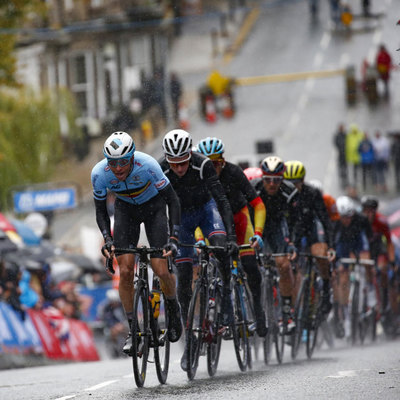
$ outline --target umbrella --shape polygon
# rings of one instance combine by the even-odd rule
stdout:
[[[99,261],[97,262],[86,256],[81,254],[65,253],[63,253],[62,256],[65,259],[72,262],[81,268],[84,273],[93,272],[102,272],[104,269],[103,265]]]
[[[16,230],[18,234],[22,239],[24,243],[28,246],[36,246],[40,245],[41,239],[28,225],[21,221],[14,219],[11,220],[11,221]]]
[[[16,229],[11,223],[4,215],[5,214],[0,213],[0,229],[4,231],[16,231]]]
[[[0,229],[0,254],[2,254],[15,251],[18,249],[17,245],[6,235],[4,231]]]
[[[53,282],[57,284],[63,281],[77,281],[82,274],[82,270],[79,266],[72,262],[68,260],[61,258],[56,258],[52,260],[51,259],[50,263],[50,272]]]
[[[27,256],[23,251],[23,249],[18,249],[18,250],[11,252],[7,253],[4,257],[4,260],[8,262],[16,265],[22,268],[25,268],[31,271],[40,271],[43,269],[43,265],[41,262],[31,259],[28,254]]]

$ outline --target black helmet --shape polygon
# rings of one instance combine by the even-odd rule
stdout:
[[[361,198],[361,203],[363,208],[371,208],[375,210],[377,209],[379,205],[379,201],[377,197],[372,195],[366,195]]]

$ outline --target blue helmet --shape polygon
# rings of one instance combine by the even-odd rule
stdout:
[[[224,146],[223,142],[219,139],[215,137],[208,137],[204,139],[203,139],[198,143],[197,147],[197,151],[209,157],[209,156],[218,154],[222,155],[224,152]]]
[[[105,142],[103,149],[103,153],[106,158],[111,159],[127,158],[132,156],[135,151],[135,145],[132,138],[128,133],[122,131],[118,131],[113,133],[109,136]]]

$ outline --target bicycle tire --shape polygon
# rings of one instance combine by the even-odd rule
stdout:
[[[232,327],[234,347],[237,360],[239,367],[241,371],[246,371],[248,364],[249,343],[247,333],[245,318],[245,313],[242,296],[240,290],[241,289],[239,284],[235,283],[232,293],[233,295],[233,299],[234,321]]]
[[[356,344],[359,327],[359,304],[360,298],[359,294],[360,288],[360,284],[358,281],[354,281],[353,284],[353,289],[351,301],[351,317],[350,315],[351,321],[351,342],[354,346],[355,342]]]
[[[273,286],[273,290],[276,294],[276,298],[274,298],[274,312],[275,324],[274,326],[275,334],[273,335],[275,344],[275,351],[277,360],[280,365],[283,360],[284,349],[285,339],[285,332],[281,329],[283,324],[282,305],[282,299],[280,293],[279,286],[279,282],[275,281]]]
[[[154,358],[157,376],[160,383],[165,384],[167,380],[169,368],[170,350],[170,343],[168,337],[167,331],[168,323],[168,315],[166,305],[165,297],[163,293],[161,293],[160,300],[161,301],[160,306],[159,313],[158,317],[152,319],[153,323],[153,327],[152,332],[154,340]]]
[[[207,342],[207,365],[208,373],[211,377],[215,375],[217,371],[219,360],[222,341],[222,336],[219,331],[220,331],[221,325],[220,317],[221,313],[222,295],[221,291],[217,284],[209,293],[209,306],[207,312],[207,318],[209,331],[208,331],[206,340]]]
[[[313,279],[313,283],[310,290],[309,295],[309,305],[310,303],[307,330],[306,352],[308,359],[311,359],[313,353],[316,345],[318,336],[319,328],[322,318],[321,308],[322,298],[322,292],[318,285],[318,281],[315,279]]]
[[[189,380],[193,380],[196,374],[201,349],[203,342],[203,325],[206,313],[206,307],[205,300],[209,298],[206,295],[207,289],[203,284],[202,280],[200,278],[196,283],[189,307],[187,331],[187,345],[186,349],[187,353],[187,375]]]
[[[303,331],[305,324],[305,315],[306,309],[305,311],[304,305],[308,302],[305,300],[306,288],[308,280],[307,278],[303,278],[299,291],[297,295],[295,306],[294,315],[295,324],[296,324],[294,332],[292,335],[292,339],[291,354],[292,359],[295,360],[298,354],[301,343],[302,343]]]
[[[133,317],[131,329],[132,339],[132,359],[135,382],[138,387],[143,387],[145,381],[147,368],[147,363],[149,352],[149,337],[150,333],[149,322],[149,312],[148,291],[141,281],[139,282],[135,290],[133,306]]]
[[[255,348],[255,340],[257,336],[255,333],[250,331],[250,326],[255,323],[254,309],[252,303],[252,299],[250,291],[245,281],[244,280],[242,285],[241,283],[242,294],[243,298],[243,302],[245,313],[246,334],[248,338],[248,354],[247,363],[248,369],[252,369],[252,348]]]
[[[268,330],[267,334],[264,339],[263,343],[264,357],[264,362],[268,365],[271,359],[272,348],[272,344],[274,340],[273,336],[275,331],[274,325],[275,323],[273,306],[274,298],[272,286],[268,280],[268,278],[266,278],[267,281],[265,282],[264,291],[265,298],[264,299],[264,308],[266,312],[266,318],[268,326]]]

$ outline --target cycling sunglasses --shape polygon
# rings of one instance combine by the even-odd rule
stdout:
[[[120,167],[124,167],[128,165],[130,163],[131,157],[127,158],[113,159],[107,159],[107,162],[110,167],[115,168],[119,165]]]
[[[278,176],[263,176],[263,181],[265,181],[267,183],[278,183],[282,182],[283,178],[284,177]]]

